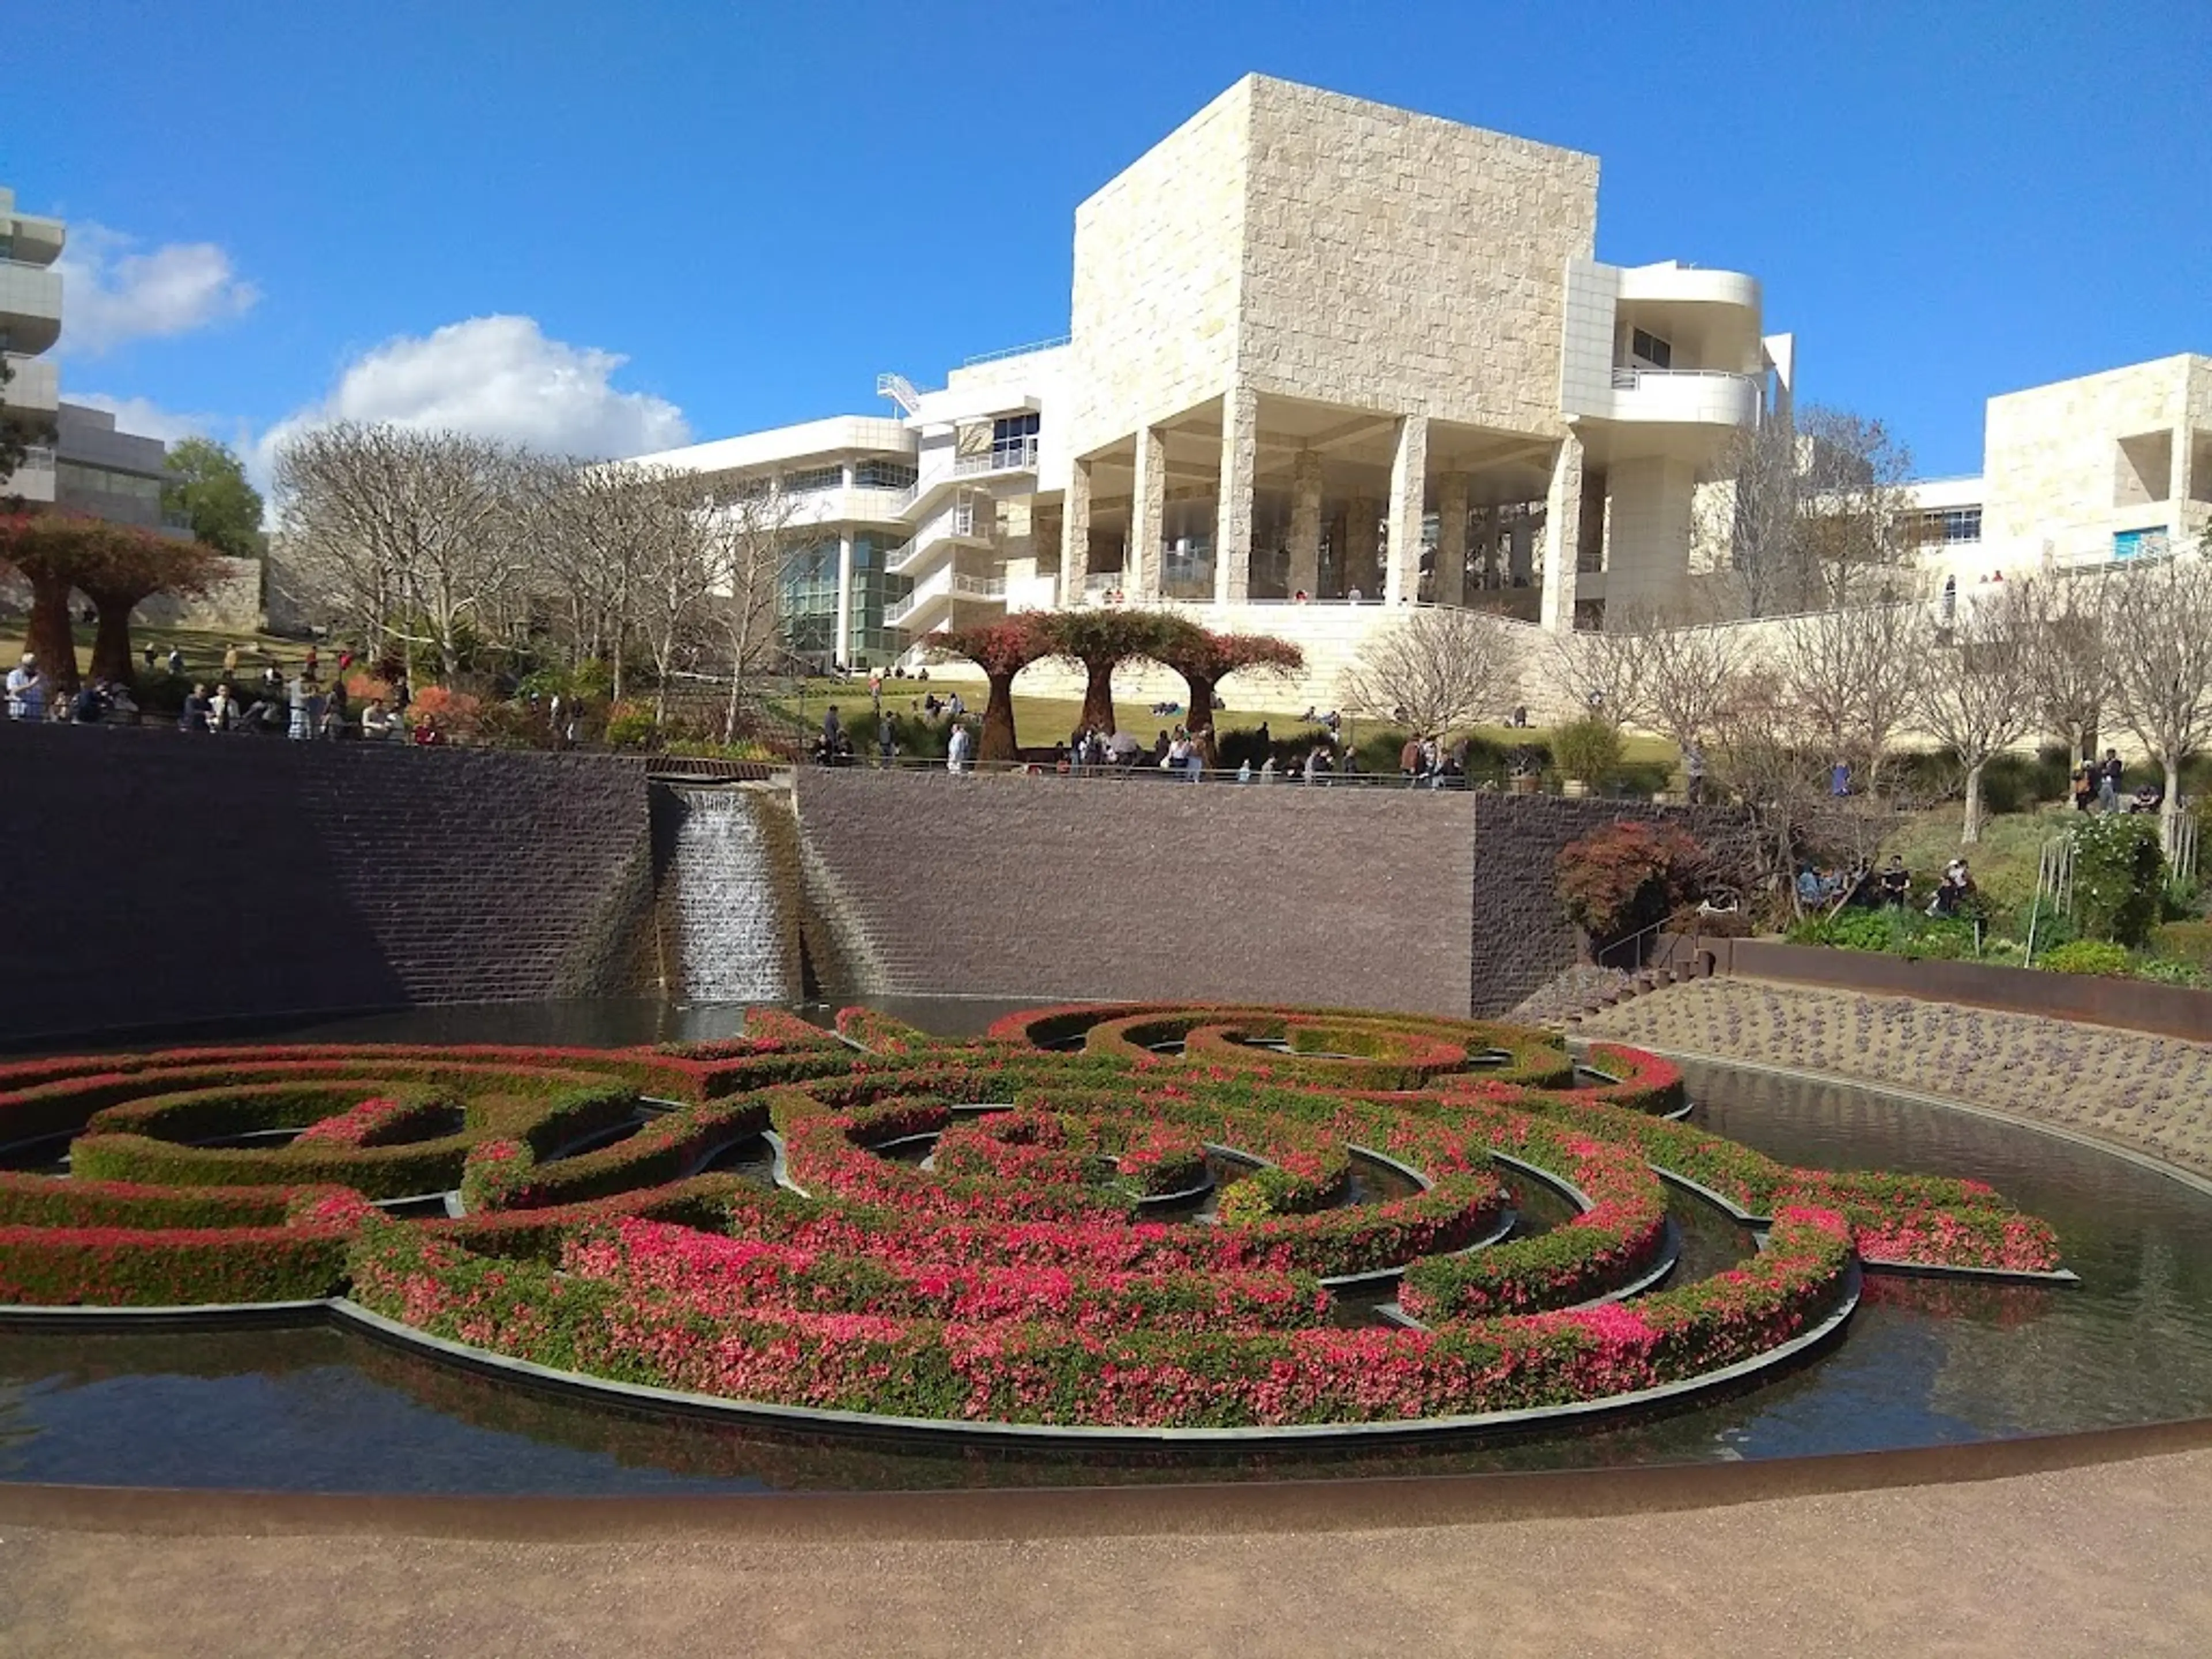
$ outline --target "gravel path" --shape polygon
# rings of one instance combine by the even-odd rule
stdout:
[[[2006,1012],[1730,978],[1711,978],[1668,988],[1586,1017],[1575,1033],[1684,1052],[1795,1067],[1960,1099],[2112,1140],[2202,1173],[2212,1173],[2212,1045]]]

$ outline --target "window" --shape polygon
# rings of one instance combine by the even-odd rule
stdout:
[[[1671,342],[1641,329],[1635,329],[1632,336],[1632,356],[1662,371],[1671,368]]]
[[[762,500],[772,492],[775,480],[766,474],[746,477],[725,477],[715,482],[712,488],[713,499],[723,503]]]
[[[2117,561],[2163,557],[2169,550],[2167,530],[2161,526],[2114,532],[2112,556]]]
[[[1033,412],[995,419],[993,423],[992,464],[994,468],[1024,465],[1034,461],[1040,424],[1038,413]]]
[[[786,492],[794,494],[812,493],[842,488],[845,470],[838,464],[791,471],[784,476],[783,487]]]
[[[1982,538],[1982,507],[1975,506],[1923,510],[1919,518],[1923,541],[1951,544],[1978,543]]]
[[[918,476],[916,468],[909,464],[884,459],[865,459],[858,463],[855,471],[855,487],[866,489],[903,489],[913,486]]]

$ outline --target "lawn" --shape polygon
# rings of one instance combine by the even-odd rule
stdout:
[[[157,674],[166,672],[165,659],[173,645],[183,651],[187,678],[211,678],[220,674],[226,650],[234,643],[240,649],[241,674],[251,673],[270,660],[287,666],[301,660],[307,643],[252,633],[225,633],[159,625],[133,626],[131,634],[135,668],[143,672],[143,657],[138,655],[150,643],[155,649]],[[19,615],[0,618],[0,663],[12,668],[24,647],[25,619]],[[79,672],[88,672],[95,629],[91,623],[77,623],[73,629]],[[335,653],[323,653],[334,665]]]

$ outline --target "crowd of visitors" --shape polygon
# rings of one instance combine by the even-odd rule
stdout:
[[[2164,785],[2154,779],[2130,793],[2124,793],[2124,766],[2116,750],[2108,748],[2101,760],[2086,762],[2073,771],[2071,787],[2074,805],[2077,810],[2110,812],[2155,813],[2162,808],[2165,797]]]
[[[359,738],[437,745],[444,736],[431,720],[407,718],[411,696],[404,675],[394,682],[389,702],[381,694],[368,697],[357,710],[346,686],[346,674],[356,665],[353,652],[342,653],[336,674],[326,684],[319,675],[319,648],[311,644],[289,677],[274,660],[265,660],[256,672],[245,672],[240,647],[225,649],[220,677],[190,682],[177,708],[176,729],[187,734],[256,734],[297,740]],[[131,687],[121,680],[88,678],[72,696],[57,696],[34,653],[26,652],[6,678],[6,714],[11,720],[127,725],[142,724],[142,708]],[[149,678],[163,670],[174,680],[184,680],[187,665],[180,648],[173,647],[163,659],[149,643],[140,653]]]
[[[1893,854],[1880,869],[1863,860],[1846,868],[1817,869],[1810,864],[1800,865],[1796,884],[1799,908],[1808,915],[1853,908],[1903,909],[1916,903],[1911,875],[1899,855]],[[1926,915],[1941,917],[1972,915],[1978,892],[1966,859],[1952,859],[1923,906]]]

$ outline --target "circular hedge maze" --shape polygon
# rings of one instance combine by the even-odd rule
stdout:
[[[310,1306],[478,1366],[526,1362],[569,1379],[701,1395],[754,1417],[992,1434],[1352,1433],[1476,1425],[1641,1404],[1783,1364],[1838,1330],[1857,1302],[1862,1270],[2063,1279],[2053,1232],[1977,1182],[1791,1169],[1686,1123],[1680,1076],[1656,1056],[1601,1045],[1576,1063],[1544,1034],[1492,1024],[1281,1008],[1080,1006],[1013,1015],[976,1042],[941,1041],[865,1010],[846,1010],[833,1035],[775,1011],[753,1011],[741,1040],[638,1049],[364,1047],[198,1048],[0,1066],[0,1304],[16,1315]],[[1679,1273],[1669,1188],[1718,1206],[1753,1235],[1756,1252],[1699,1278]]]

